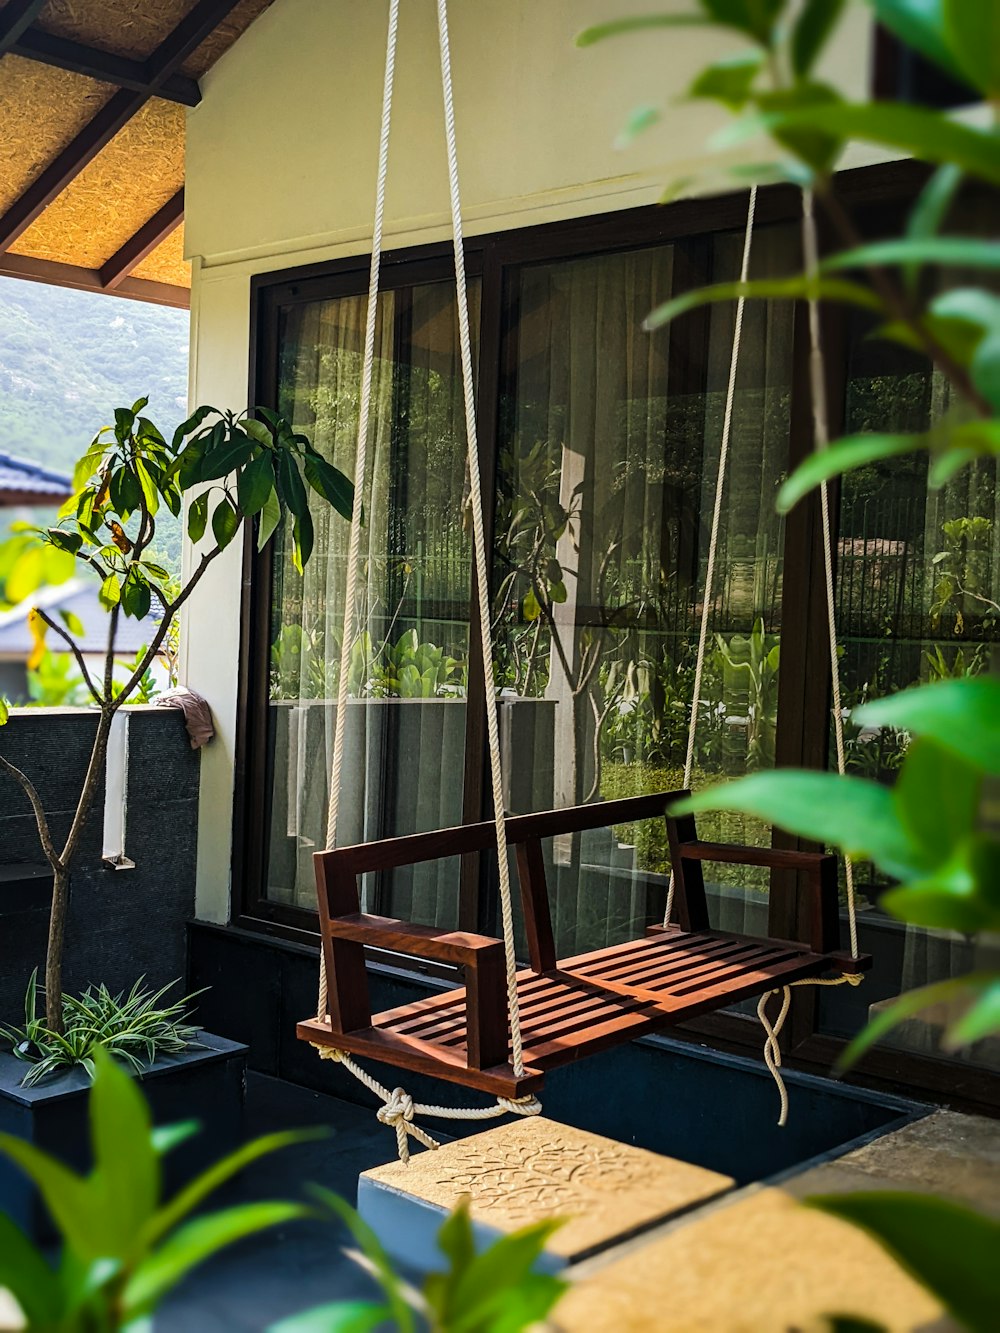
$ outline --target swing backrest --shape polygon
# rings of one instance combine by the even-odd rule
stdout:
[[[531,967],[541,974],[557,966],[542,847],[544,839],[666,816],[667,808],[687,793],[676,791],[631,797],[537,813],[506,817],[506,843],[515,850],[521,899]],[[321,924],[325,939],[329,934],[329,921],[360,913],[359,875],[495,849],[495,823],[486,821],[317,852],[314,856]],[[686,920],[704,916],[704,889],[697,877],[679,889],[678,907]],[[422,928],[405,925],[407,939]],[[429,930],[446,947],[443,932]],[[444,932],[457,940],[461,932]]]

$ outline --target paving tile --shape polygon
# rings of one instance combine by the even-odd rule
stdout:
[[[415,1226],[425,1232],[430,1218],[425,1206],[430,1205],[442,1218],[463,1198],[469,1198],[472,1219],[495,1232],[508,1232],[537,1221],[556,1217],[568,1219],[550,1241],[549,1252],[571,1262],[734,1187],[730,1177],[539,1117],[521,1119],[448,1144],[433,1153],[418,1153],[407,1166],[398,1161],[363,1173],[358,1197],[364,1214],[366,1201],[378,1194],[388,1239],[396,1242],[397,1252],[407,1254],[399,1236]]]

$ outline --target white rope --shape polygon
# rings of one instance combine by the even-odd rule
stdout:
[[[688,735],[683,784],[685,789],[690,788],[693,771],[700,694],[707,643],[709,612],[711,604],[732,425],[737,374],[741,345],[745,298],[741,295],[737,301],[733,342],[727,390],[713,513],[708,552]],[[739,282],[745,283],[748,278],[756,203],[757,189],[755,184],[750,191]],[[668,927],[671,923],[675,889],[675,875],[671,867],[663,924]]]
[[[500,888],[513,1073],[519,1079],[525,1074],[517,988],[517,970],[503,794],[499,732],[494,678],[488,583],[471,346],[471,333],[464,256],[446,0],[438,0],[438,21],[454,247],[460,347],[471,492],[475,562]],[[399,0],[390,1],[375,210],[355,468],[355,492],[346,577],[344,620],[327,826],[327,848],[335,847],[342,776],[346,713],[367,460],[378,295]],[[539,1115],[542,1109],[537,1097],[497,1098],[495,1106],[458,1108],[416,1103],[403,1088],[387,1089],[344,1051],[313,1043],[321,1058],[338,1062],[382,1100],[377,1119],[395,1130],[399,1160],[409,1162],[411,1138],[432,1150],[440,1144],[415,1121],[416,1116],[472,1121],[489,1120],[506,1114]],[[328,981],[322,953],[317,1013],[321,1022],[327,1019]]]
[[[341,1063],[351,1074],[379,1097],[383,1103],[377,1113],[377,1120],[395,1130],[399,1158],[405,1165],[410,1159],[409,1138],[413,1138],[427,1148],[435,1149],[441,1145],[414,1120],[416,1116],[428,1116],[439,1119],[473,1121],[494,1119],[508,1113],[528,1116],[540,1114],[542,1107],[535,1097],[510,1098],[498,1097],[495,1105],[478,1108],[454,1108],[440,1105],[415,1103],[403,1088],[389,1089],[380,1083],[344,1051],[317,1046],[320,1057]]]
[[[799,986],[837,986],[843,984],[860,985],[863,979],[862,974],[847,974],[831,978],[803,978],[789,983],[782,987],[770,990],[761,995],[757,1007],[757,1015],[765,1032],[763,1054],[765,1063],[777,1086],[780,1102],[779,1127],[785,1127],[788,1116],[788,1094],[781,1071],[782,1055],[779,1042],[780,1034],[789,1012],[791,1000],[791,988]],[[782,1003],[777,1018],[772,1023],[765,1012],[770,996],[782,994]]]
[[[437,7],[452,222],[469,471],[480,635],[499,876],[500,899],[506,967],[512,1062],[515,1075],[521,1077],[524,1071],[517,985],[517,971],[502,782],[501,757],[491,635],[488,570],[485,545],[467,287],[465,270],[447,10],[447,0],[437,0]]]
[[[356,593],[367,464],[367,454],[375,347],[375,336],[384,217],[384,207],[399,8],[399,0],[390,0],[371,258],[355,464],[355,487],[347,566],[333,756],[331,768],[326,845],[329,849],[336,845],[352,644],[355,619]],[[321,952],[317,1018],[326,1019],[328,982],[324,956]]]
[[[843,777],[846,771],[846,760],[835,602],[832,531],[828,486],[825,480],[821,483],[821,504],[828,639],[830,660],[833,714],[838,774]],[[829,430],[818,299],[812,298],[808,301],[810,337],[810,381],[813,404],[815,447],[819,453],[829,447]],[[815,279],[820,271],[813,208],[813,192],[807,189],[803,191],[803,243],[806,272],[810,279]],[[851,956],[856,958],[859,953],[853,866],[850,856],[845,856],[845,870]]]
[[[823,540],[824,572],[832,703],[838,774],[845,776],[846,760],[836,619],[832,532],[828,484],[822,481],[820,498]],[[779,1127],[787,1123],[788,1097],[781,1071],[780,1034],[789,1011],[792,986],[806,985],[817,986],[860,985],[863,979],[861,973],[847,973],[833,978],[804,978],[780,988],[783,998],[777,1019],[771,1024],[766,1012],[767,1002],[778,990],[765,991],[758,1002],[757,1015],[765,1031],[764,1058],[778,1089],[780,1101]],[[829,430],[819,306],[818,300],[811,298],[808,302],[810,341],[810,384],[813,406],[814,446],[819,452],[829,447]],[[815,226],[813,192],[803,190],[803,250],[807,275],[814,279],[820,270]],[[845,875],[851,957],[857,959],[859,950],[853,865],[850,857],[845,855]]]

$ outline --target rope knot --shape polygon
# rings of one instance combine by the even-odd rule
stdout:
[[[505,1111],[522,1116],[536,1116],[542,1113],[542,1104],[533,1094],[517,1098],[506,1098],[501,1096],[497,1096],[497,1105]]]
[[[390,1093],[383,1106],[378,1109],[377,1118],[380,1123],[395,1128],[398,1122],[402,1121],[408,1124],[412,1123],[414,1116],[414,1104],[411,1096],[401,1087],[397,1087]]]

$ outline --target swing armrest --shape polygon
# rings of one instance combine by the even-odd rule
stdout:
[[[779,849],[700,841],[680,842],[679,847],[681,857],[690,860],[752,865],[768,868],[783,868],[807,871],[818,871],[825,860],[836,864],[836,858],[830,854],[789,849]]]
[[[331,1019],[337,1014],[342,1022],[348,1007],[339,1002],[348,998],[341,990],[341,979],[350,975],[345,967],[338,968],[337,952],[345,948],[357,953],[353,961],[359,965],[358,980],[365,975],[362,946],[366,945],[462,966],[465,974],[467,1053],[469,1069],[483,1069],[508,1062],[508,1022],[506,1004],[506,974],[503,943],[492,937],[407,923],[391,918],[359,912],[331,918],[323,925],[329,948],[328,967],[332,970]],[[339,1027],[343,1032],[372,1023],[366,997],[364,1014],[359,1009],[356,987],[350,998],[351,1025]]]
[[[332,937],[448,963],[475,967],[483,955],[498,952],[502,955],[502,943],[497,939],[467,932],[453,931],[404,922],[397,919],[359,912],[330,919],[328,929]]]
[[[839,952],[840,925],[839,920],[839,894],[836,856],[827,853],[787,849],[753,847],[689,839],[675,843],[676,852],[682,860],[750,865],[773,869],[784,869],[805,873],[809,887],[809,946],[816,954],[833,955]]]

